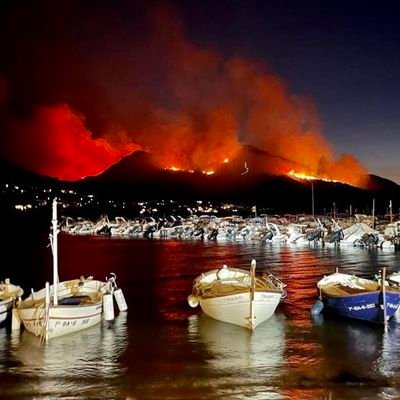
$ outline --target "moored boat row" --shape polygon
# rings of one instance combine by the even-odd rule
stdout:
[[[298,222],[291,221],[283,217],[266,217],[242,218],[237,216],[219,217],[206,215],[198,216],[193,215],[188,218],[176,217],[165,218],[157,220],[153,217],[129,220],[122,217],[117,217],[112,222],[105,215],[96,221],[92,221],[83,219],[73,220],[69,217],[64,219],[62,230],[68,234],[79,235],[106,235],[124,237],[154,239],[180,239],[222,241],[255,241],[293,245],[302,245],[309,244],[329,246],[345,245],[369,248],[374,247],[396,249],[400,247],[400,222],[388,224],[385,228],[375,229],[370,225],[370,221],[360,218],[342,221],[327,218],[323,220],[319,218],[309,217],[300,218]]]
[[[122,291],[116,285],[115,274],[104,281],[81,277],[78,279],[60,282],[58,276],[58,240],[59,228],[57,216],[57,202],[54,198],[53,207],[51,245],[53,256],[53,286],[48,283],[40,290],[32,293],[22,301],[23,290],[7,280],[0,285],[0,299],[1,323],[8,316],[13,305],[13,329],[18,329],[22,323],[26,330],[41,337],[45,341],[52,338],[81,330],[97,324],[103,316],[106,320],[113,320],[113,298],[115,298],[120,311],[125,311],[127,307]],[[193,283],[192,293],[188,298],[189,305],[193,307],[199,305],[205,313],[215,319],[244,327],[253,330],[272,316],[281,301],[286,295],[284,282],[271,274],[256,275],[256,263],[253,259],[250,271],[226,266],[201,274]],[[323,278],[317,284],[320,300],[312,310],[312,314],[318,314],[322,310],[342,316],[386,324],[400,306],[400,273],[395,273],[386,278],[386,272],[383,268],[383,276],[378,280],[361,278],[349,274],[336,273]]]

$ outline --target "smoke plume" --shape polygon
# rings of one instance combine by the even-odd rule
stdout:
[[[138,149],[150,151],[161,168],[172,168],[206,171],[217,170],[228,160],[234,159],[243,145],[251,145],[285,161],[265,166],[266,173],[285,174],[292,170],[302,173],[359,185],[366,170],[352,155],[337,156],[321,132],[316,111],[310,101],[291,94],[284,82],[263,63],[240,56],[226,58],[215,49],[199,46],[186,37],[182,23],[174,11],[167,6],[135,6],[122,2],[124,8],[116,10],[108,2],[76,1],[47,2],[39,1],[34,4],[5,2],[0,18],[1,32],[0,50],[4,57],[0,64],[0,128],[3,132],[1,155],[33,171],[67,180],[76,180],[88,175],[98,174],[124,156]]]

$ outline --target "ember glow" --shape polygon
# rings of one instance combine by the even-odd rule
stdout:
[[[11,48],[4,58],[14,60],[18,85],[8,75],[0,78],[0,129],[8,135],[0,139],[0,150],[5,157],[32,171],[66,180],[78,180],[85,176],[98,174],[127,155],[139,149],[149,152],[159,168],[177,171],[198,171],[208,175],[215,174],[240,153],[243,145],[248,145],[272,155],[278,161],[259,166],[260,172],[282,175],[293,171],[326,180],[362,185],[361,178],[366,171],[352,155],[337,156],[320,131],[317,114],[310,101],[291,94],[284,82],[263,63],[238,56],[227,58],[213,49],[202,47],[189,41],[176,15],[170,9],[160,6],[151,8],[143,21],[143,30],[140,35],[129,37],[117,25],[109,37],[109,30],[116,21],[108,20],[107,32],[102,24],[103,19],[90,19],[91,28],[85,33],[97,32],[95,37],[86,38],[91,45],[99,45],[108,56],[101,58],[89,51],[76,55],[77,47],[67,46],[60,51],[58,34],[55,41],[46,24],[40,24],[41,36],[21,43],[21,48]],[[29,45],[33,54],[40,50],[46,56],[47,63],[35,63],[35,69],[19,64],[20,56]],[[250,164],[244,167],[245,174],[256,169]],[[22,114],[12,109],[11,104],[25,110]],[[103,42],[96,41],[106,37],[110,40]],[[25,24],[35,23],[28,19]]]
[[[205,170],[197,170],[180,168],[175,166],[171,166],[171,167],[164,168],[162,169],[176,172],[187,172],[192,173],[196,172],[196,171],[205,175],[211,175],[215,174],[216,171],[211,169]],[[222,162],[219,164],[225,164],[229,163],[229,159],[228,158],[224,158]]]
[[[313,181],[314,180],[320,180],[328,182],[337,182],[339,181],[329,179],[316,177],[317,176],[308,175],[304,173],[300,173],[293,171],[295,170],[290,170],[288,174],[289,177],[301,180]]]
[[[177,167],[173,166],[172,167],[166,168],[163,169],[166,170],[176,172],[183,172],[194,173],[194,170],[186,170],[186,171]]]

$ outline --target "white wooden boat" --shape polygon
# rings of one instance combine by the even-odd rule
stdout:
[[[46,287],[36,292],[32,292],[30,296],[18,303],[16,319],[20,319],[27,331],[41,337],[43,341],[56,337],[82,330],[90,327],[100,322],[104,311],[105,320],[110,320],[114,319],[113,298],[113,290],[117,291],[114,274],[107,282],[83,278],[61,282],[58,281],[58,252],[57,237],[59,232],[57,220],[57,202],[55,198],[53,202],[52,232],[50,236],[53,255],[53,286],[46,282]],[[120,298],[116,300],[121,311],[127,310],[126,303],[120,307]],[[123,296],[119,288],[118,295]],[[18,320],[15,328],[18,328]]]
[[[20,298],[23,294],[23,289],[19,286],[10,283],[10,279],[5,279],[5,281],[0,283],[0,327],[4,326],[10,318],[11,312],[18,298]]]
[[[286,294],[283,283],[271,274],[262,276],[255,276],[256,261],[252,260],[250,271],[237,268],[230,268],[225,265],[219,269],[215,269],[201,275],[194,280],[192,293],[188,298],[188,302],[191,307],[197,307],[199,303],[204,313],[217,320],[241,326],[253,330],[259,325],[270,318],[274,313],[281,300]]]
[[[103,296],[107,289],[107,283],[96,280],[78,279],[57,283],[55,292],[53,285],[46,287],[36,292],[32,292],[30,296],[18,303],[17,309],[19,317],[23,323],[25,329],[37,336],[41,336],[44,340],[78,331],[93,326],[101,321],[103,306]],[[54,293],[57,297],[54,302]]]

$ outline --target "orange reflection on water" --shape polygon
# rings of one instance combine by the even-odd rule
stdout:
[[[317,294],[316,284],[323,274],[319,266],[318,259],[315,254],[307,249],[296,251],[289,248],[281,248],[279,255],[279,264],[285,267],[280,269],[279,274],[281,279],[287,285],[285,289],[287,293],[287,297],[284,300],[281,306],[286,315],[288,315],[292,325],[304,329],[310,329],[312,326],[312,321],[310,317],[310,310],[312,306],[317,299],[318,293]],[[315,265],[315,268],[310,268],[310,266]]]
[[[155,242],[157,249],[156,253],[160,260],[155,263],[157,270],[153,271],[154,277],[154,281],[151,288],[157,307],[157,314],[164,320],[186,320],[190,315],[197,314],[202,311],[198,308],[194,309],[189,306],[187,302],[187,297],[191,294],[193,282],[196,277],[202,273],[212,269],[218,268],[225,264],[232,266],[239,266],[234,262],[235,254],[232,250],[232,245],[223,246],[219,246],[217,257],[215,253],[216,250],[214,244],[208,245],[199,241],[191,243],[185,242],[184,246],[180,240],[167,240],[165,241]],[[201,260],[199,257],[199,251],[201,251]]]
[[[155,264],[158,268],[154,272],[155,278],[151,289],[153,292],[152,296],[156,299],[155,304],[157,304],[157,314],[164,320],[172,320],[174,321],[185,320],[193,313],[193,309],[190,308],[187,303],[187,297],[192,291],[192,283],[193,279],[188,278],[188,275],[193,275],[193,267],[188,261],[188,257],[187,253],[190,253],[191,246],[183,246],[179,241],[171,240],[159,242],[160,246],[157,246],[157,256],[161,259]]]
[[[322,388],[312,388],[308,389],[302,388],[292,388],[283,390],[281,393],[284,397],[284,399],[297,400],[329,400],[333,399],[331,390]]]

